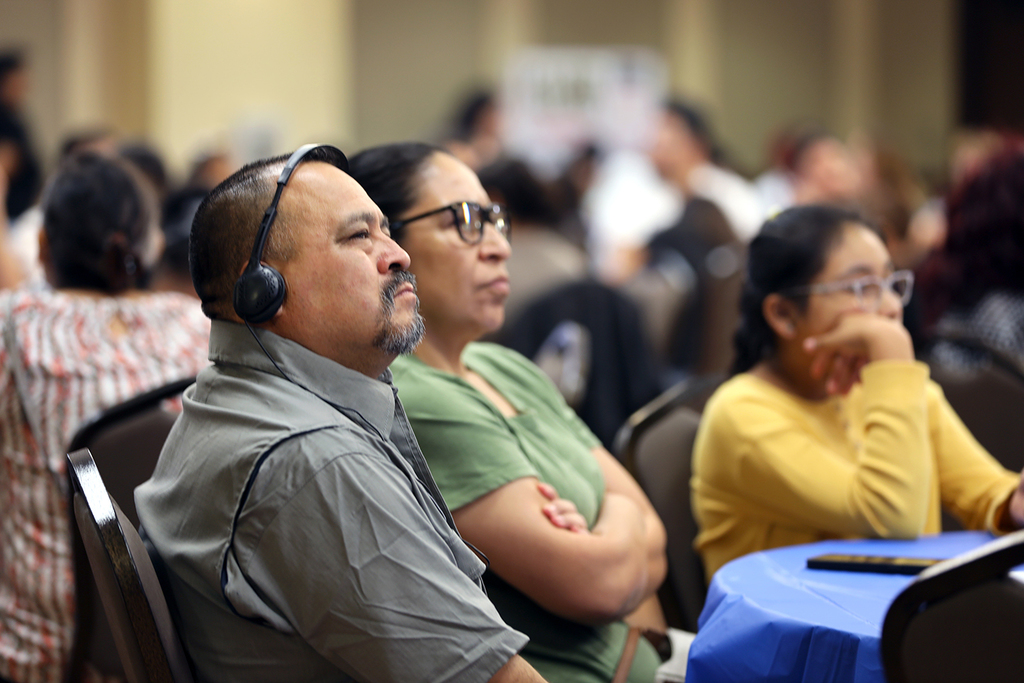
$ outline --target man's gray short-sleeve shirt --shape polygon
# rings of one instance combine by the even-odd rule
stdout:
[[[526,637],[504,625],[479,585],[484,565],[459,537],[415,441],[387,373],[377,381],[329,361],[288,340],[259,330],[260,339],[291,381],[284,379],[243,326],[215,321],[210,342],[212,365],[185,394],[183,413],[170,436],[152,478],[135,491],[141,524],[170,570],[171,585],[184,626],[185,642],[202,679],[261,681],[486,681],[526,643]]]

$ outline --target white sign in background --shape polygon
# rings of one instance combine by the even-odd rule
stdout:
[[[515,54],[506,68],[502,97],[505,145],[510,154],[524,159],[543,175],[553,176],[588,144],[596,144],[602,151],[609,152],[626,149],[641,150],[649,144],[666,90],[666,68],[661,58],[650,49],[633,47],[611,48],[530,48]]]

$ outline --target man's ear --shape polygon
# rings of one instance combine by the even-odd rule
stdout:
[[[786,339],[793,339],[797,336],[796,322],[799,312],[795,303],[790,299],[784,297],[774,292],[765,297],[762,306],[762,312],[766,321],[778,337]]]

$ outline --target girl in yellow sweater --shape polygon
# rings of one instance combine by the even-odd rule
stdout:
[[[706,407],[694,449],[693,504],[700,531],[695,542],[709,577],[725,562],[753,551],[832,538],[862,537],[907,538],[941,531],[940,506],[948,507],[968,528],[1006,531],[1024,526],[1024,480],[1000,466],[972,437],[928,375],[927,366],[914,360],[910,336],[902,324],[902,310],[910,295],[914,275],[908,271],[894,271],[884,243],[856,214],[830,207],[808,206],[789,209],[766,223],[750,247],[747,278],[742,297],[734,376],[719,388]]]

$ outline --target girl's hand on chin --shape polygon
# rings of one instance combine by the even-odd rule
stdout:
[[[806,338],[803,343],[804,350],[812,355],[811,376],[815,379],[826,378],[826,389],[829,394],[846,394],[860,379],[860,371],[868,363],[878,360],[914,360],[913,348],[909,333],[900,321],[870,313],[854,312],[842,316],[833,328],[821,334]]]

